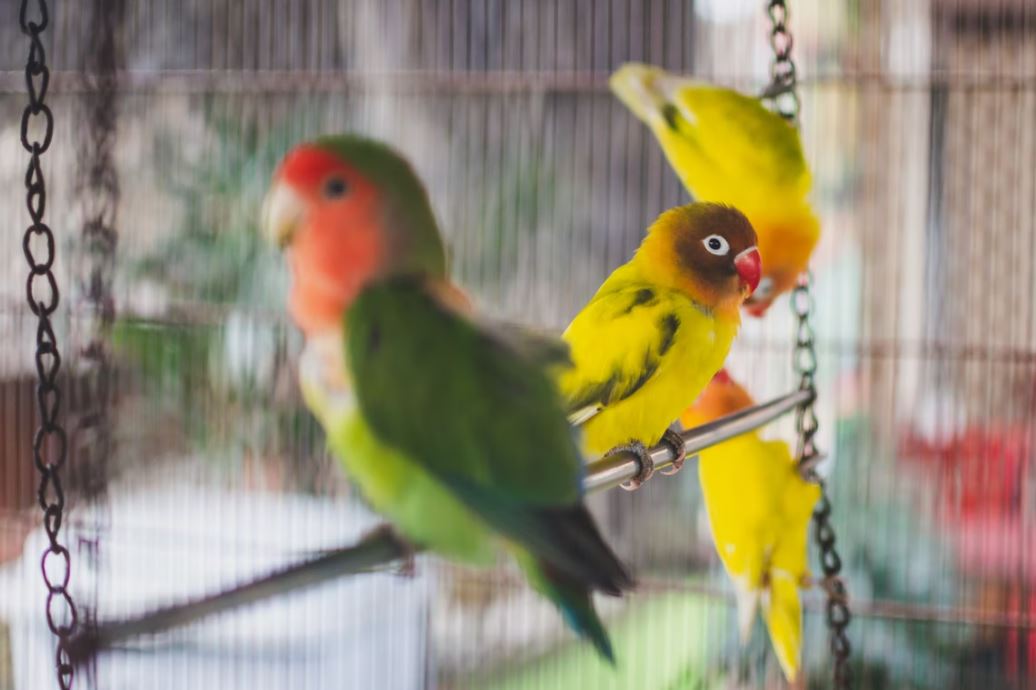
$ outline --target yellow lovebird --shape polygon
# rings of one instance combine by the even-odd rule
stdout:
[[[699,454],[699,474],[709,521],[718,555],[735,585],[742,640],[748,640],[756,610],[760,608],[778,660],[789,682],[794,680],[799,669],[802,634],[802,615],[799,589],[808,581],[807,552],[808,524],[815,504],[820,496],[820,487],[802,479],[787,445],[781,441],[763,441],[756,432],[750,432],[703,451]],[[681,424],[690,428],[751,406],[753,402],[748,393],[721,370],[696,403],[681,416]]]
[[[729,204],[742,211],[756,230],[764,271],[760,284],[745,306],[752,315],[761,316],[776,297],[794,286],[799,275],[805,271],[819,236],[819,222],[807,199],[812,183],[797,130],[770,111],[755,97],[674,75],[654,67],[630,62],[615,72],[610,79],[611,90],[634,114],[652,129],[669,161],[694,199]]]
[[[666,437],[678,458],[682,458],[682,442],[667,429],[721,367],[740,324],[740,306],[759,282],[761,268],[755,233],[744,215],[730,206],[701,202],[667,210],[652,224],[632,260],[615,270],[562,334],[570,349],[573,366],[560,374],[559,385],[573,420],[581,423],[586,453],[596,456],[623,445],[642,457],[642,476],[632,483],[634,488],[650,474],[642,449]]]

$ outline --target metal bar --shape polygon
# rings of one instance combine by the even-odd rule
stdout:
[[[291,565],[245,584],[182,604],[177,604],[127,619],[99,623],[88,627],[72,641],[70,652],[76,664],[89,660],[99,652],[132,638],[155,634],[192,623],[214,614],[257,602],[275,595],[313,586],[346,575],[367,572],[389,564],[407,555],[408,549],[389,529],[376,531],[356,545],[329,551],[325,554],[298,564]],[[683,432],[685,450],[689,455],[760,427],[793,410],[809,398],[809,391],[798,391]],[[590,464],[584,486],[588,492],[607,490],[639,474],[639,460],[631,453],[623,452],[610,455]],[[672,452],[667,446],[659,445],[648,450],[657,470],[672,465]]]
[[[368,572],[405,557],[413,551],[410,546],[403,543],[388,529],[379,529],[358,543],[347,548],[336,549],[318,557],[288,566],[248,583],[185,603],[175,604],[135,617],[85,626],[83,632],[75,637],[69,645],[69,652],[74,664],[83,663],[102,651],[130,639],[164,632],[178,627],[182,627],[216,614],[270,598],[278,594],[311,587],[347,574]]]
[[[402,70],[371,72],[340,70],[284,70],[201,69],[197,70],[119,70],[120,90],[131,93],[273,93],[296,94],[300,90],[334,93],[370,90],[395,92],[518,93],[527,92],[608,93],[609,72],[545,71],[541,73],[504,70],[472,71],[468,73],[448,74],[431,70]],[[1007,75],[972,75],[947,72],[901,77],[878,72],[820,73],[797,81],[799,85],[808,87],[874,85],[893,91],[928,91],[936,86],[947,86],[966,92],[1029,91],[1036,87],[1036,77],[1027,74]],[[77,70],[55,70],[52,74],[51,93],[81,92]],[[0,93],[16,93],[25,78],[14,70],[0,70]],[[746,75],[723,78],[724,84],[748,90],[758,85],[758,78]]]
[[[688,457],[704,449],[763,426],[789,412],[810,399],[810,391],[801,390],[721,418],[701,426],[683,432],[684,448]],[[620,452],[603,458],[590,464],[584,486],[588,492],[611,488],[637,476],[640,470],[640,461],[632,452]],[[670,449],[664,445],[659,445],[648,450],[656,470],[664,469],[672,464],[673,456]]]

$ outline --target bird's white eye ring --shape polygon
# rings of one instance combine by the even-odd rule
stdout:
[[[717,256],[725,256],[729,253],[730,249],[728,241],[722,235],[714,234],[703,239],[702,243],[708,252]]]

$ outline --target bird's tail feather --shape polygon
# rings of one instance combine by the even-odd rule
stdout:
[[[802,613],[798,579],[786,572],[779,570],[772,570],[770,576],[770,585],[768,591],[762,598],[762,615],[770,636],[775,653],[786,678],[790,682],[794,681],[799,667],[802,636]]]
[[[759,589],[744,585],[740,582],[735,581],[736,588],[735,593],[737,608],[738,627],[741,643],[745,645],[749,641],[757,610],[758,610],[761,594]]]
[[[659,86],[659,81],[668,75],[657,67],[636,63],[628,63],[619,68],[610,78],[609,85],[614,94],[640,119],[650,125],[663,125],[665,107],[669,102],[667,94]]]
[[[558,608],[570,628],[580,636],[590,641],[601,656],[611,664],[615,664],[614,652],[608,633],[593,604],[591,590],[587,585],[553,567],[549,564],[536,558],[527,552],[518,554],[518,561],[533,588],[551,600]]]
[[[580,502],[564,506],[532,507],[508,497],[501,492],[454,478],[450,483],[451,488],[474,510],[508,538],[567,576],[598,591],[616,596],[633,587],[634,581],[622,563],[601,536],[588,510]]]

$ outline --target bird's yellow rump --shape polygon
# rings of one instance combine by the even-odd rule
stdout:
[[[807,198],[813,184],[797,130],[764,107],[758,99],[727,89],[667,73],[656,67],[633,63],[622,66],[610,78],[611,89],[635,115],[651,128],[669,161],[694,199],[729,204],[743,212],[756,230],[764,271],[759,287],[745,306],[752,314],[761,315],[775,297],[793,287],[798,276],[805,270],[819,237],[819,223]]]
[[[807,554],[808,523],[814,506],[820,496],[820,487],[802,479],[787,445],[781,441],[765,441],[755,432],[750,432],[701,452],[699,459],[699,474],[709,521],[718,555],[735,585],[742,639],[748,639],[756,609],[760,608],[778,660],[788,680],[794,680],[799,669],[802,634],[802,616],[799,590],[808,577]],[[754,402],[745,390],[721,371],[706,389],[700,399],[681,416],[681,424],[692,427],[751,406]]]

